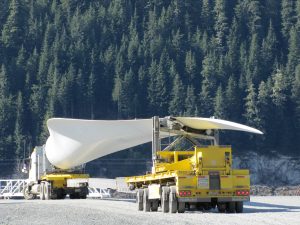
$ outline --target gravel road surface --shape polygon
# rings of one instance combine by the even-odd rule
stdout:
[[[250,224],[270,224],[274,225],[279,224],[300,225],[300,196],[269,196],[267,197],[252,197],[251,202],[246,203],[243,214],[219,214],[215,209],[207,212],[191,211],[181,214],[164,214],[160,211],[146,213],[137,211],[135,202],[130,201],[86,199],[88,200],[69,200],[71,199],[46,201],[36,200],[29,201],[23,200],[0,200],[0,225],[41,225],[45,224],[50,225],[89,225],[94,224],[113,225],[120,224],[124,225],[131,224],[149,224],[153,225],[168,224],[223,224],[241,224],[245,225]]]

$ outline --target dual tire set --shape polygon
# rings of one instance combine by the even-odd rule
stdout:
[[[43,200],[48,200],[52,198],[52,194],[51,185],[50,183],[46,181],[42,181],[40,184],[40,199]]]
[[[220,203],[218,203],[217,206],[219,212],[222,213],[242,213],[243,211],[243,203],[242,201],[236,202],[232,201],[234,202]]]
[[[153,211],[157,211],[160,203],[162,210],[163,213],[184,213],[185,211],[185,203],[183,202],[178,202],[178,200],[176,196],[176,189],[175,185],[170,187],[162,187],[161,199],[149,199],[149,192],[148,188],[140,189],[138,189],[137,194],[137,202],[138,210],[148,212]]]
[[[82,186],[80,189],[76,188],[71,188],[67,189],[61,188],[53,188],[51,183],[48,181],[41,181],[40,184],[28,184],[24,187],[23,192],[24,198],[28,200],[36,199],[38,195],[41,200],[59,199],[63,199],[65,198],[68,193],[70,198],[71,199],[86,199],[87,197],[88,191],[87,187],[82,188]]]
[[[61,188],[56,189],[52,190],[52,186],[50,182],[44,181],[43,180],[40,184],[40,198],[41,200],[58,199],[64,199],[66,196],[66,191]],[[70,199],[86,199],[87,195],[87,191],[80,190],[80,192],[75,192],[75,190],[71,191],[69,189],[69,195]]]
[[[38,194],[41,200],[48,200],[52,198],[53,197],[52,194],[51,185],[50,183],[46,181],[42,181],[38,187],[38,192],[37,190],[33,192],[31,190],[33,186],[37,186],[37,184],[28,184],[24,187],[23,192],[24,197],[26,200],[30,200],[38,198],[37,197]]]

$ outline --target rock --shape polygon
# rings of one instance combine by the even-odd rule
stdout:
[[[261,185],[252,185],[250,189],[250,194],[256,196],[272,196],[270,195],[279,196],[300,196],[300,185],[296,186],[287,186],[275,187],[277,188]]]
[[[276,154],[270,155],[272,156],[260,155],[254,152],[250,152],[241,156],[233,156],[233,167],[243,169],[249,169],[251,178],[251,184],[258,185],[265,185],[271,187],[280,187],[289,185],[294,186],[300,185],[300,159]]]

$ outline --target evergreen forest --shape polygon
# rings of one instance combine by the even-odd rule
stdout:
[[[15,161],[27,157],[33,146],[44,144],[48,136],[46,121],[52,117],[61,117],[91,119],[122,119],[149,118],[155,115],[162,116],[186,116],[215,117],[245,124],[262,130],[264,135],[260,136],[234,132],[221,132],[221,143],[226,144],[230,143],[240,152],[255,151],[262,154],[278,153],[300,157],[300,0],[0,0],[0,162]],[[127,157],[142,157],[136,152]],[[117,153],[123,157],[125,153]]]

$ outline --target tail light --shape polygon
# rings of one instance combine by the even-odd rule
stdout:
[[[179,195],[180,197],[184,197],[191,196],[191,191],[179,191]]]
[[[249,194],[250,194],[248,190],[237,190],[236,193],[237,196],[249,196]]]

